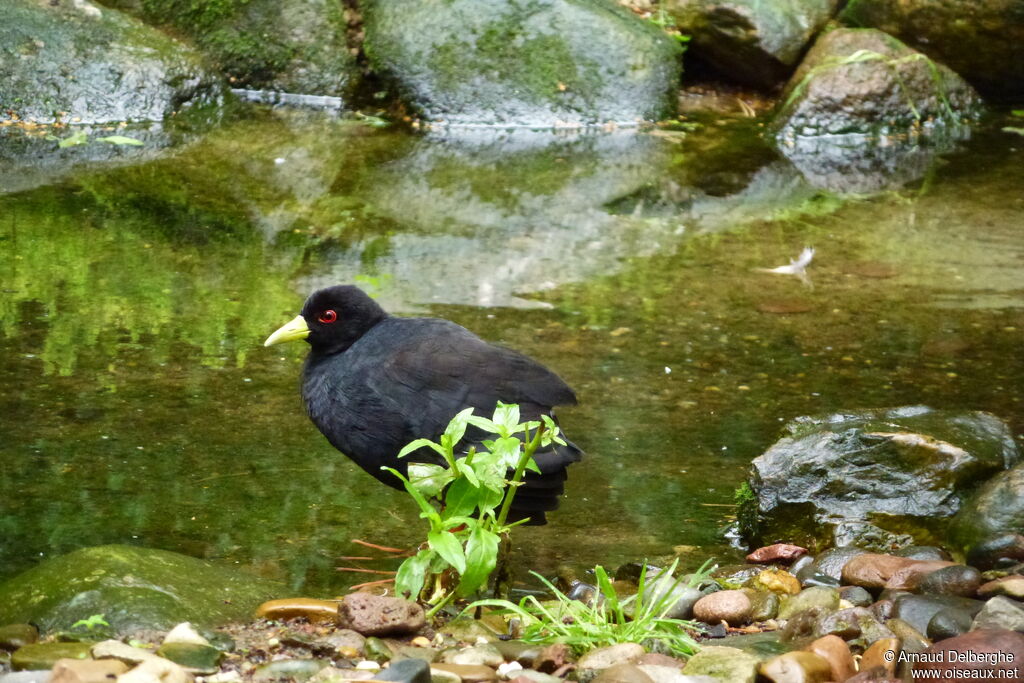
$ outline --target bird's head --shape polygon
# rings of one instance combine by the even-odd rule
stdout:
[[[362,290],[350,285],[338,285],[314,291],[307,299],[299,315],[276,331],[265,341],[264,346],[304,339],[310,344],[314,352],[320,354],[340,353],[348,348],[380,321],[387,317],[386,312]]]

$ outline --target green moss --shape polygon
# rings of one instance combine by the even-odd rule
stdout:
[[[734,501],[737,506],[737,519],[741,536],[745,538],[752,538],[756,529],[758,500],[748,481],[743,481],[735,491],[733,497]]]

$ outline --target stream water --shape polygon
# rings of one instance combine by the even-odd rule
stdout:
[[[62,150],[41,138],[0,140],[0,579],[78,547],[117,542],[162,548],[233,564],[319,596],[373,576],[336,571],[341,565],[393,570],[395,562],[340,561],[339,556],[365,554],[350,538],[410,547],[425,535],[411,500],[379,484],[331,448],[305,417],[297,386],[304,344],[263,349],[264,337],[295,314],[312,287],[341,282],[359,282],[395,313],[442,316],[545,362],[576,388],[581,404],[559,412],[564,429],[589,455],[571,469],[567,494],[548,526],[516,532],[516,563],[545,572],[680,554],[688,566],[740,557],[727,541],[734,492],[753,458],[777,440],[782,423],[801,414],[907,404],[990,410],[1022,433],[1024,380],[1024,138],[1005,131],[1000,117],[957,144],[852,150],[773,150],[755,120],[703,120],[684,132],[416,136],[317,114],[255,108],[206,134],[149,130],[145,147],[116,149],[99,142]],[[817,250],[806,280],[757,270],[786,264],[808,245]]]

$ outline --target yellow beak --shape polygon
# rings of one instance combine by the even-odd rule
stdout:
[[[287,342],[299,340],[307,338],[310,332],[307,323],[303,317],[302,318],[301,314],[278,329],[269,336],[264,343],[265,347]]]

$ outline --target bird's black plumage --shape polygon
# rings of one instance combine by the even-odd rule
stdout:
[[[498,402],[519,404],[523,420],[538,420],[542,414],[553,415],[553,406],[576,403],[575,393],[557,375],[535,361],[515,351],[489,344],[459,325],[442,319],[393,317],[355,286],[335,286],[313,292],[304,305],[300,316],[309,330],[306,340],[312,346],[303,371],[302,394],[311,419],[331,444],[383,483],[401,489],[401,482],[380,467],[388,466],[404,473],[409,461],[445,464],[431,449],[421,449],[400,460],[396,455],[408,442],[421,437],[437,440],[455,413],[472,406],[477,414],[489,416]],[[534,456],[542,473],[529,473],[513,500],[509,519],[529,517],[532,524],[544,524],[546,511],[555,509],[564,487],[567,466],[583,457],[581,450],[567,440],[566,445],[552,444]],[[456,451],[464,452],[485,436],[478,428],[470,427]]]

